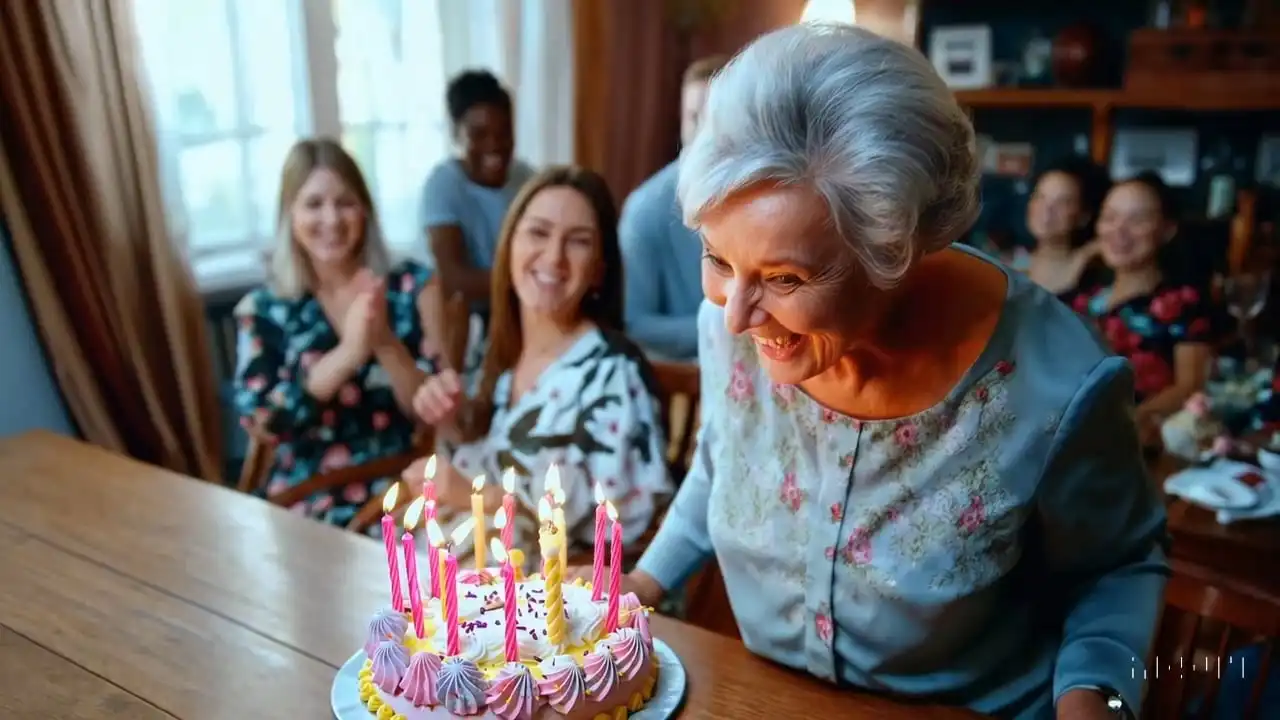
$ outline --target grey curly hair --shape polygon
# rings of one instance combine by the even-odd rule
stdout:
[[[855,26],[817,23],[789,26],[757,38],[712,79],[703,124],[681,157],[678,188],[685,224],[697,230],[702,217],[737,192],[758,184],[808,185],[826,202],[834,229],[847,242],[875,285],[884,289],[898,283],[918,256],[947,247],[974,223],[979,207],[979,170],[972,124],[926,58],[914,49]]]

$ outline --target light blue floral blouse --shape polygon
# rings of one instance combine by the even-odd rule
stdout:
[[[995,333],[979,359],[942,403],[901,420],[863,422],[824,408],[795,386],[772,385],[749,338],[727,333],[721,309],[705,303],[699,318],[703,423],[695,460],[659,533],[638,566],[668,588],[679,586],[713,552],[721,567],[743,641],[756,653],[836,683],[1016,718],[1051,718],[1055,698],[1074,687],[1115,688],[1135,711],[1140,705],[1144,658],[1152,639],[1165,581],[1164,509],[1147,478],[1132,417],[1133,379],[1123,358],[1109,357],[1097,339],[1068,308],[1018,274],[1010,274],[1008,296]]]

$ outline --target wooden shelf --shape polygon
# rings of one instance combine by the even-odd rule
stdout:
[[[1173,88],[1169,94],[1153,95],[1138,95],[1118,89],[1018,88],[992,88],[977,90],[961,90],[955,92],[956,99],[962,105],[974,108],[1045,109],[1077,108],[1107,110],[1118,108],[1207,112],[1220,111],[1269,111],[1280,110],[1280,93],[1249,93],[1227,92],[1211,95],[1199,92],[1180,92]]]

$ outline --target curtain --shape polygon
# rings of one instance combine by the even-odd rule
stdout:
[[[574,156],[574,57],[573,0],[469,0],[465,2],[440,2],[441,27],[448,29],[443,36],[443,60],[447,77],[469,68],[490,69],[512,90],[515,105],[516,154],[536,167],[573,162]]]
[[[91,442],[182,473],[211,480],[219,478],[218,410],[201,304],[188,271],[167,230],[154,135],[141,94],[129,2],[28,1],[0,3],[0,207],[10,227],[14,254],[55,376],[79,431]]]

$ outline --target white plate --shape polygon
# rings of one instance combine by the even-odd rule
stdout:
[[[1236,479],[1237,475],[1247,471],[1248,466],[1237,463],[1218,463],[1208,468],[1192,468],[1179,473],[1169,479],[1166,489],[1192,502],[1214,510],[1239,510],[1251,508],[1259,504],[1260,500],[1259,494],[1252,488]],[[1232,466],[1227,469],[1224,465]]]
[[[643,709],[629,715],[629,720],[666,720],[675,717],[683,702],[687,684],[687,675],[679,658],[665,641],[654,637],[654,654],[660,667],[653,695]],[[359,673],[365,659],[364,651],[357,651],[337,672],[331,690],[331,706],[335,720],[375,720],[376,716],[368,711],[364,704],[360,702],[358,689]]]

